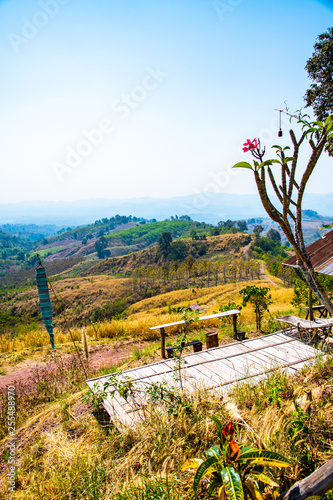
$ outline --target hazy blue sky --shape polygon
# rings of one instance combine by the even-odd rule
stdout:
[[[303,95],[310,84],[304,66],[311,55],[316,37],[333,24],[333,1],[281,0],[277,2],[258,0],[167,0],[95,0],[6,0],[0,2],[1,71],[0,76],[1,113],[0,124],[1,203],[28,200],[72,200],[86,198],[170,197],[209,190],[233,193],[254,193],[255,188],[250,171],[230,171],[230,164],[247,158],[241,151],[241,145],[248,138],[258,136],[269,146],[277,142],[278,115],[273,108],[283,108],[285,99],[292,110],[303,106]],[[310,192],[333,192],[333,159],[324,158],[309,187]],[[283,141],[288,141],[286,124]]]

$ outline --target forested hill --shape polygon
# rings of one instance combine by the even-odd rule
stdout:
[[[0,230],[0,260],[6,260],[10,258],[13,258],[17,260],[24,260],[25,256],[25,253],[33,248],[33,243],[27,239],[25,239],[12,235]]]

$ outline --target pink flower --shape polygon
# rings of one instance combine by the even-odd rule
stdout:
[[[249,138],[246,143],[243,144],[243,152],[247,152],[253,149],[256,149],[259,145],[259,143],[257,139],[256,138],[251,142]]]

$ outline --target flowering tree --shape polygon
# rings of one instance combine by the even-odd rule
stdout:
[[[264,160],[265,148],[261,148],[260,139],[249,140],[244,144],[243,152],[251,152],[253,159],[253,165],[247,162],[236,163],[232,168],[246,168],[253,171],[256,184],[263,205],[267,213],[272,220],[278,223],[295,252],[299,267],[305,279],[319,299],[333,315],[333,305],[319,282],[305,247],[302,226],[302,202],[306,186],[323,151],[328,150],[328,146],[333,137],[333,115],[328,116],[324,122],[318,121],[312,122],[308,121],[309,116],[299,113],[295,115],[289,115],[294,118],[302,125],[302,134],[298,141],[293,130],[289,132],[293,147],[292,156],[288,156],[289,146],[283,148],[277,144],[271,148],[275,150],[276,158]],[[311,148],[310,156],[306,165],[300,173],[298,165],[299,152],[302,144],[307,141]],[[268,186],[272,186],[279,202],[274,201],[268,192]],[[275,164],[280,165],[276,172]],[[280,182],[276,179],[280,176]]]

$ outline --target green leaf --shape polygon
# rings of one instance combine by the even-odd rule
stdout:
[[[319,229],[322,230],[328,228],[333,227],[333,223],[329,223],[331,224],[324,225]]]
[[[244,500],[244,494],[241,479],[238,473],[233,467],[227,466],[221,472],[222,479],[225,487],[225,493],[228,500]]]
[[[319,121],[315,121],[314,123],[313,121],[313,125],[317,125],[319,127],[323,128],[324,126],[323,122]]]
[[[241,456],[245,453],[246,453],[250,451],[258,451],[258,448],[252,446],[249,446],[245,447],[241,449],[241,453],[240,456]]]
[[[282,150],[282,147],[278,145],[273,145],[272,148],[276,148],[277,149]]]
[[[326,132],[330,132],[328,131],[332,130],[333,126],[333,122],[330,122],[326,128]]]
[[[224,427],[223,424],[220,422],[218,418],[213,415],[214,416],[209,416],[209,417],[216,425],[219,431],[220,429],[221,433]]]
[[[266,475],[262,473],[251,473],[251,477],[252,477],[256,480],[260,481],[273,487],[279,487],[279,485],[269,477]]]
[[[218,446],[215,445],[206,451],[205,452],[206,455],[211,457],[213,456],[219,459],[220,454],[220,450]]]
[[[292,149],[288,146],[287,146],[283,148],[283,151]]]
[[[198,468],[194,478],[193,485],[193,490],[196,495],[201,480],[207,475],[212,474],[212,472],[215,472],[221,469],[221,466],[215,456],[206,459]]]
[[[267,160],[261,163],[258,167],[259,168],[257,169],[262,168],[265,166],[269,166],[274,163],[279,163],[280,165],[280,161],[276,159],[269,159],[271,160]]]
[[[253,170],[253,167],[247,162],[238,162],[240,163],[236,163],[232,168],[245,168]]]
[[[296,159],[293,157],[285,157],[284,159],[284,163],[291,162],[289,161],[293,161]]]
[[[249,451],[242,454],[241,455],[238,461],[239,463],[244,462],[250,465],[259,465],[275,467],[281,468],[282,467],[288,467],[292,464],[285,458],[281,455],[277,453],[271,451],[263,450],[257,450],[255,451]]]
[[[333,116],[331,115],[329,115],[326,119],[324,123],[324,126],[326,126],[330,124],[332,124],[332,122]]]
[[[218,479],[213,479],[210,483],[208,490],[208,494],[211,495],[212,495],[215,488],[219,488],[221,486],[222,482],[221,476],[218,481]]]
[[[217,417],[213,416],[209,416],[210,419],[214,422],[217,427],[218,431],[218,436],[221,448],[223,447],[222,436],[222,432],[224,427],[222,423],[221,423]]]
[[[247,479],[245,483],[246,488],[247,488],[250,493],[250,498],[253,500],[263,500],[263,498],[260,492],[254,483],[249,479]]]
[[[204,460],[195,458],[193,459],[189,459],[182,465],[181,470],[183,472],[191,468],[196,469],[200,468],[198,467],[204,462],[202,461]]]

